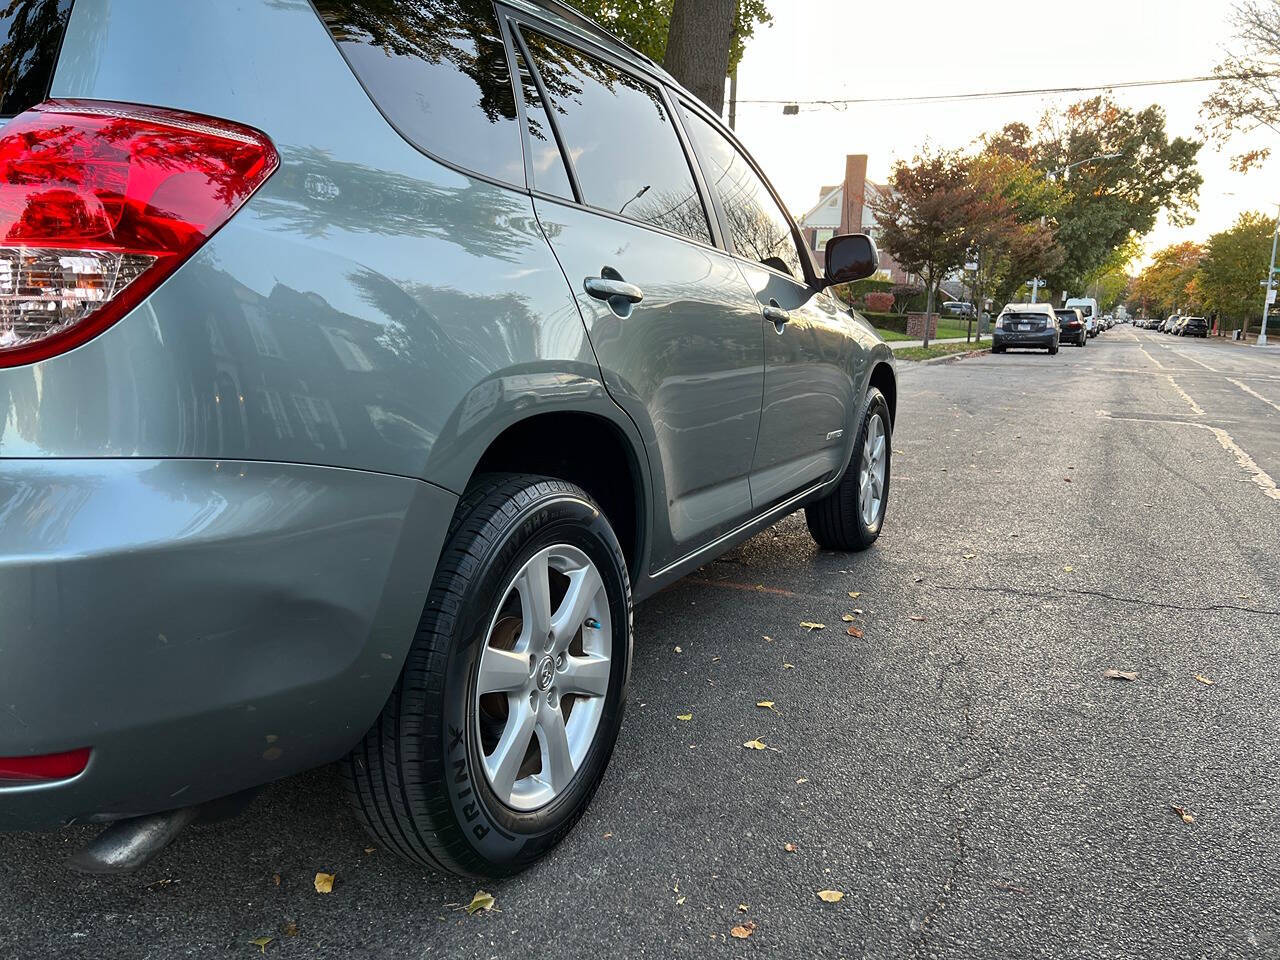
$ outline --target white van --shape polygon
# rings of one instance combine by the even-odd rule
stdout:
[[[1068,298],[1065,304],[1065,308],[1075,308],[1080,310],[1085,320],[1087,333],[1090,338],[1095,337],[1099,331],[1099,310],[1097,300],[1093,298]]]

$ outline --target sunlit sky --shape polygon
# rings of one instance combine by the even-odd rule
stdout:
[[[877,5],[853,0],[769,0],[776,23],[759,31],[749,44],[739,72],[739,100],[907,96],[1037,87],[1076,86],[1210,74],[1230,39],[1230,0],[1073,0],[1069,3],[1017,0],[905,0]],[[1033,126],[1047,105],[1064,106],[1085,94],[939,104],[850,106],[846,110],[802,108],[800,116],[783,116],[781,106],[740,103],[737,130],[797,216],[816,203],[820,186],[842,181],[846,153],[868,153],[870,179],[883,181],[895,159],[909,159],[926,140],[945,147],[967,147],[981,133],[1018,119]],[[1201,149],[1199,164],[1204,180],[1195,225],[1177,229],[1162,220],[1146,241],[1146,253],[1182,239],[1200,239],[1231,224],[1242,209],[1273,209],[1280,196],[1280,159],[1246,176],[1230,171],[1229,155],[1210,144]],[[1195,137],[1201,103],[1211,84],[1115,91],[1122,105],[1138,108],[1157,102],[1167,110],[1169,134]]]

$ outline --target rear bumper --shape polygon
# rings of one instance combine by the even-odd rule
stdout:
[[[1053,347],[1055,341],[1055,335],[1052,331],[1045,333],[1028,333],[994,331],[993,336],[993,346],[1015,348],[1019,347],[1045,349]]]
[[[334,760],[347,751],[373,722],[395,682],[421,611],[455,501],[453,494],[417,480],[350,470],[277,463],[193,460],[0,460],[0,758],[93,747],[89,766],[74,779],[50,784],[0,784],[0,829],[32,829],[153,812],[206,801]]]

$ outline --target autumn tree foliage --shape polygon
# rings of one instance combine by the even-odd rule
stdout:
[[[1271,216],[1258,212],[1246,212],[1228,229],[1214,234],[1208,238],[1194,279],[1195,289],[1204,311],[1216,314],[1231,327],[1241,327],[1247,332],[1252,321],[1260,317],[1264,292],[1259,284],[1265,277],[1275,223]]]
[[[1202,132],[1221,147],[1231,142],[1239,143],[1245,148],[1232,158],[1233,167],[1242,173],[1257,166],[1270,156],[1272,147],[1251,137],[1255,133],[1280,134],[1280,0],[1244,0],[1235,5],[1230,16],[1236,39],[1225,58],[1214,70],[1219,82],[1204,102]]]
[[[1169,313],[1198,307],[1193,283],[1205,254],[1204,246],[1193,242],[1180,242],[1157,251],[1150,264],[1136,277],[1132,297],[1144,313]]]

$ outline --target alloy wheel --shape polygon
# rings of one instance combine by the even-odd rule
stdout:
[[[861,455],[859,484],[862,521],[869,528],[875,524],[879,516],[883,497],[886,468],[886,440],[884,424],[879,413],[875,413],[868,422]]]
[[[612,625],[607,593],[600,572],[583,551],[564,543],[542,549],[526,562],[506,588],[491,623],[479,663],[474,712],[487,780],[499,799],[514,810],[529,811],[546,805],[568,787],[594,740],[605,705],[611,674]]]

